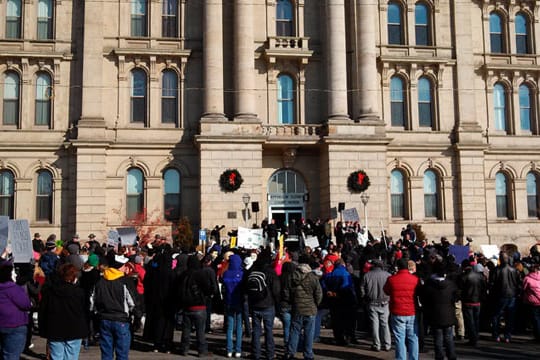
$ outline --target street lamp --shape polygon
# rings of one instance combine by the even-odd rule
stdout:
[[[248,228],[248,205],[250,201],[250,195],[246,193],[244,193],[242,197],[242,201],[243,201],[245,207],[244,212],[244,216],[246,228]]]
[[[366,232],[366,234],[369,238],[368,226],[367,211],[367,206],[370,196],[364,192],[361,193],[360,198],[364,206],[364,216]]]

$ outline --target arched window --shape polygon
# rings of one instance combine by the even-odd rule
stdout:
[[[504,173],[498,172],[495,177],[496,187],[496,210],[498,218],[510,218],[508,188],[509,190],[509,186],[507,177]]]
[[[21,0],[8,0],[6,6],[7,6],[6,13],[6,26],[5,37],[8,39],[17,39],[21,38],[21,25],[22,11]]]
[[[417,3],[415,6],[415,25],[416,45],[425,46],[432,45],[431,39],[430,28],[430,14],[429,9],[427,5],[422,3]]]
[[[391,114],[391,126],[397,126],[406,127],[407,121],[407,114],[406,97],[404,81],[398,76],[391,77],[390,86]]]
[[[20,110],[19,104],[20,82],[19,75],[15,72],[10,71],[4,74],[4,82],[3,105],[3,125],[17,125],[19,122],[19,114]]]
[[[54,12],[53,4],[53,0],[39,0],[38,5],[37,30],[37,40],[46,40],[53,39],[53,10]]]
[[[51,78],[49,74],[42,72],[37,75],[36,86],[35,113],[35,124],[38,125],[49,126],[50,128],[51,122],[51,99],[53,92],[51,84]]]
[[[178,116],[178,83],[177,74],[172,70],[165,70],[162,74],[162,123],[168,123],[177,124]]]
[[[180,219],[181,203],[181,193],[180,172],[175,169],[168,169],[163,173],[164,189],[164,209],[165,219],[170,221],[174,221]]]
[[[36,203],[36,221],[44,221],[52,223],[52,213],[53,195],[52,176],[49,171],[45,170],[38,172],[37,182]]]
[[[144,203],[144,178],[143,174],[141,170],[136,168],[132,168],[128,170],[127,177],[126,196],[127,194],[126,209],[126,218],[131,220],[136,218],[139,215],[143,213]]]
[[[494,85],[493,92],[494,116],[494,122],[495,130],[500,130],[507,131],[507,117],[506,94],[506,88],[502,84],[498,83]]]
[[[439,203],[440,199],[439,192],[439,183],[437,174],[431,170],[427,170],[424,174],[423,182],[424,192],[424,201],[425,217],[435,218],[440,219],[440,208]]]
[[[425,77],[421,77],[418,82],[418,103],[419,125],[423,127],[432,127],[433,125],[434,114],[433,97],[432,83],[429,79]]]
[[[141,123],[146,124],[147,116],[147,76],[145,72],[141,69],[135,69],[131,71],[131,116],[130,118],[132,123]]]
[[[520,117],[520,121],[521,129],[527,131],[531,131],[532,109],[532,102],[534,101],[531,95],[531,89],[525,84],[519,85],[519,99]]]
[[[177,15],[178,9],[178,0],[163,0],[162,13],[162,36],[171,38],[178,36],[178,19]]]
[[[143,37],[147,36],[147,0],[131,0],[131,36],[138,37]]]
[[[393,170],[391,173],[391,182],[390,186],[391,190],[391,216],[394,218],[406,218],[406,209],[405,186],[404,177],[402,172],[398,170]]]
[[[295,124],[295,108],[294,104],[295,100],[294,95],[294,82],[292,77],[283,74],[278,76],[278,122],[281,124]]]
[[[516,44],[516,54],[531,54],[531,49],[529,31],[528,17],[522,13],[518,13],[515,17],[515,22]]]
[[[503,21],[501,17],[498,13],[492,12],[489,18],[490,31],[490,35],[491,53],[502,53],[506,51],[505,47],[503,25]]]
[[[295,34],[293,24],[293,8],[292,4],[290,0],[278,0],[276,6],[276,36],[294,36]]]
[[[529,172],[526,177],[527,197],[528,217],[535,218],[540,218],[540,207],[539,188],[540,184],[538,180],[538,176],[533,172]]]
[[[0,171],[0,216],[7,216],[11,219],[15,218],[14,217],[14,177],[11,171],[7,170],[2,170],[4,171]]]
[[[400,45],[404,44],[403,28],[402,19],[402,9],[400,5],[396,3],[389,3],[387,12],[388,34],[388,44],[396,45]]]

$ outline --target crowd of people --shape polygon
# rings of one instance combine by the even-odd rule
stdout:
[[[334,344],[345,346],[357,343],[357,329],[368,329],[372,339],[371,351],[391,351],[393,344],[396,359],[419,359],[419,353],[426,350],[426,336],[432,335],[436,359],[456,359],[455,340],[465,338],[469,346],[477,346],[480,330],[489,331],[496,342],[512,342],[512,333],[532,328],[536,340],[540,342],[540,245],[533,246],[528,257],[522,257],[518,251],[502,251],[497,259],[488,259],[471,248],[467,257],[458,264],[450,251],[450,242],[444,238],[438,243],[418,239],[412,226],[407,226],[395,242],[384,234],[375,238],[357,223],[338,223],[333,227],[329,221],[301,221],[280,228],[272,221],[261,224],[268,244],[257,249],[230,247],[233,231],[226,240],[220,236],[221,226],[216,226],[210,234],[211,242],[204,248],[175,248],[167,238],[156,234],[154,241],[142,246],[113,246],[99,243],[93,233],[83,243],[77,235],[63,245],[52,235],[44,242],[36,232],[33,241],[35,263],[14,264],[7,249],[0,259],[0,349],[3,359],[18,359],[23,351],[31,349],[33,331],[47,339],[47,351],[51,359],[77,359],[82,348],[99,344],[103,359],[127,359],[135,332],[142,331],[142,337],[156,352],[188,354],[195,330],[194,347],[200,357],[211,356],[206,337],[212,330],[211,313],[223,314],[225,338],[221,355],[231,358],[275,359],[277,348],[281,348],[284,359],[292,359],[301,351],[304,359],[314,359],[313,343],[320,341],[321,326],[331,326]],[[276,317],[282,323],[283,342],[276,345],[274,326]],[[308,236],[316,236],[320,246],[311,249],[301,240]],[[182,330],[180,346],[173,342],[175,330]],[[243,337],[251,338],[251,349],[242,349]]]

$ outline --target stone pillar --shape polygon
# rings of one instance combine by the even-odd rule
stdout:
[[[254,61],[254,39],[253,35],[254,31],[253,26],[254,21],[252,0],[235,0],[234,19],[234,50],[235,68],[234,81],[236,93],[235,100],[235,119],[254,119],[257,117],[255,103],[255,83],[254,74],[255,70]]]
[[[224,102],[223,41],[222,0],[206,0],[205,4],[203,20],[203,67],[204,99],[203,118],[209,117],[214,118],[225,118],[224,113]]]
[[[378,84],[376,58],[377,52],[376,45],[377,27],[376,29],[377,7],[377,3],[371,0],[358,0],[358,30],[358,40],[357,44],[358,54],[358,74],[359,80],[358,84],[359,88],[357,99],[359,106],[359,120],[380,120],[378,105]]]
[[[347,73],[346,50],[345,2],[345,0],[327,0],[326,4],[327,16],[327,39],[328,45],[327,50],[328,76],[328,120],[345,120],[349,119],[347,101]]]

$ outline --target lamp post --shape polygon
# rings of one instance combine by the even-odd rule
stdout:
[[[367,206],[370,196],[364,192],[363,191],[360,197],[362,202],[364,206],[364,218],[366,231],[366,235],[369,236],[368,227],[367,210]]]
[[[244,210],[244,216],[246,228],[248,228],[248,205],[250,201],[250,195],[246,193],[244,193],[242,197],[242,201],[243,201],[245,207]]]

